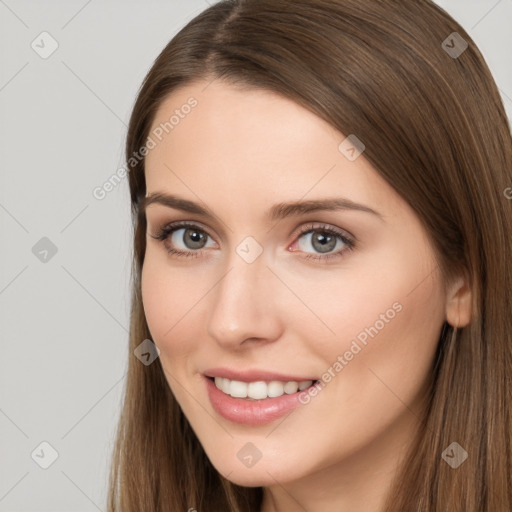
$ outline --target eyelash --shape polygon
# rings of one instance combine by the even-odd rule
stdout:
[[[318,225],[312,224],[306,224],[296,236],[298,238],[304,235],[314,232],[319,232],[337,237],[344,243],[346,247],[331,254],[327,254],[323,256],[319,256],[311,254],[307,254],[302,258],[325,262],[334,258],[340,258],[347,252],[352,251],[355,247],[355,241],[349,238],[342,232],[334,228],[322,224]],[[149,235],[153,238],[163,243],[168,253],[179,257],[192,258],[200,257],[201,250],[196,250],[184,251],[168,247],[165,242],[173,232],[183,228],[193,228],[205,234],[209,237],[208,233],[195,223],[184,221],[180,221],[172,223],[160,228],[158,235]]]

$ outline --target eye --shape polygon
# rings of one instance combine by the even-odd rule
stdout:
[[[308,246],[313,247],[314,251],[319,251],[315,254],[306,254],[305,259],[311,259],[320,261],[324,261],[342,257],[345,253],[354,249],[355,245],[355,240],[347,233],[337,228],[330,227],[323,224],[310,224],[303,227],[296,236],[298,237],[298,244],[302,252],[307,252]],[[336,248],[339,250],[332,252]]]
[[[154,238],[162,242],[169,253],[184,257],[198,257],[201,251],[205,246],[205,242],[209,235],[195,223],[182,221],[173,223],[161,228],[159,234],[155,236],[151,235]],[[180,248],[176,249],[175,246],[181,244],[185,246],[183,250]]]
[[[312,246],[316,254],[306,254],[305,259],[324,261],[340,257],[355,247],[355,240],[344,231],[324,225],[308,224],[295,234],[298,239],[298,244],[301,252],[307,252],[308,246]],[[168,253],[181,257],[199,257],[206,246],[207,239],[211,237],[199,226],[193,222],[179,221],[160,228],[160,232],[156,235],[150,235],[163,243]],[[290,248],[297,244],[294,242]],[[185,247],[180,248],[180,244]]]

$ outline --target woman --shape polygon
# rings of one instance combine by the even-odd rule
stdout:
[[[109,511],[321,511],[409,512],[466,511],[495,512],[512,510],[511,455],[512,295],[512,201],[512,145],[510,129],[499,93],[483,57],[462,27],[431,1],[281,0],[226,0],[209,7],[176,35],[158,57],[141,86],[131,117],[126,145],[134,226],[133,304],[128,379],[112,467]]]

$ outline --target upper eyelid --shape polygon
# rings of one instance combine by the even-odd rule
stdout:
[[[187,222],[196,224],[211,236],[209,233],[210,228],[203,224],[202,221],[194,218],[194,214],[189,213],[187,218],[179,219],[165,223],[155,222],[156,227],[165,227],[171,224],[182,222]],[[324,224],[331,229],[341,231],[356,243],[359,239],[348,230],[334,225],[328,221],[321,221],[305,220],[301,224],[301,226],[305,224]],[[223,242],[225,241],[225,232],[223,227],[219,223],[220,230],[218,239]],[[303,214],[310,216],[317,214],[324,214],[329,213],[329,210],[325,211],[313,211]],[[150,206],[144,210],[144,216],[146,219],[146,223],[148,223],[148,212],[152,209],[150,204]],[[299,220],[299,216],[290,216],[288,220],[295,223]],[[295,233],[300,233],[300,228],[295,228],[288,233],[288,237]],[[229,231],[233,231],[230,227],[223,223]],[[268,233],[273,228],[271,228],[266,232]],[[158,207],[156,211],[159,211]]]
[[[294,235],[295,237],[304,235],[317,230],[319,231],[323,229],[333,231],[336,236],[341,236],[349,239],[352,243],[356,244],[359,240],[354,235],[344,228],[333,226],[326,222],[320,221],[308,221],[293,229],[289,234],[288,237]],[[194,227],[198,227],[217,243],[218,243],[210,233],[208,228],[203,225],[200,221],[192,220],[176,220],[159,225],[159,230],[162,232],[169,228],[172,234],[180,229],[186,229],[187,226]]]
[[[146,222],[146,231],[149,232],[151,226],[153,231],[163,231],[167,229],[171,229],[176,230],[185,228],[187,224],[198,227],[210,236],[210,229],[201,223],[200,221],[182,219],[184,220],[178,220],[166,222]],[[185,224],[185,226],[180,226],[180,224]]]

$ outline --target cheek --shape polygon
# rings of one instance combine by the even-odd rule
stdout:
[[[161,351],[167,352],[169,348],[168,340],[172,339],[179,324],[179,320],[185,313],[183,307],[188,298],[180,284],[180,280],[175,278],[180,274],[175,275],[170,269],[161,263],[158,258],[146,256],[141,276],[141,289],[144,312],[152,338]]]
[[[305,322],[300,327],[301,332],[311,334],[306,336],[310,352],[320,357],[324,364],[322,380],[336,383],[327,387],[343,388],[342,397],[360,411],[361,401],[366,403],[365,410],[370,411],[380,407],[389,400],[398,407],[404,406],[396,396],[408,403],[413,401],[428,376],[435,353],[444,319],[444,297],[438,271],[431,272],[436,266],[431,253],[425,250],[410,253],[402,247],[371,258],[358,260],[353,267],[344,269],[338,276],[317,280],[307,296],[306,288],[301,290],[304,300],[318,315],[331,332],[321,326],[314,335],[312,327]]]
[[[144,310],[149,329],[153,337],[153,341],[157,342],[162,339],[166,331],[172,326],[173,314],[176,304],[176,293],[169,293],[169,288],[168,279],[166,273],[159,271],[159,266],[150,258],[146,256],[141,275],[141,291]]]
[[[389,424],[408,407],[415,412],[419,405],[417,401],[429,376],[443,321],[443,299],[438,282],[434,279],[426,279],[418,286],[417,272],[408,275],[402,272],[400,279],[382,279],[374,284],[373,293],[364,294],[359,291],[353,293],[350,300],[343,300],[335,329],[341,334],[337,342],[329,344],[331,374],[334,373],[332,392],[339,396],[348,415],[355,421],[354,430],[364,424],[379,428]],[[374,418],[380,418],[381,426],[377,427]]]
[[[182,358],[196,350],[196,343],[205,338],[203,333],[198,330],[205,324],[198,319],[205,307],[205,296],[211,287],[211,280],[198,269],[193,270],[177,267],[173,268],[166,260],[166,254],[152,249],[155,252],[147,253],[141,275],[141,292],[145,316],[153,340],[161,351],[161,358],[164,365],[171,359],[175,365]]]

